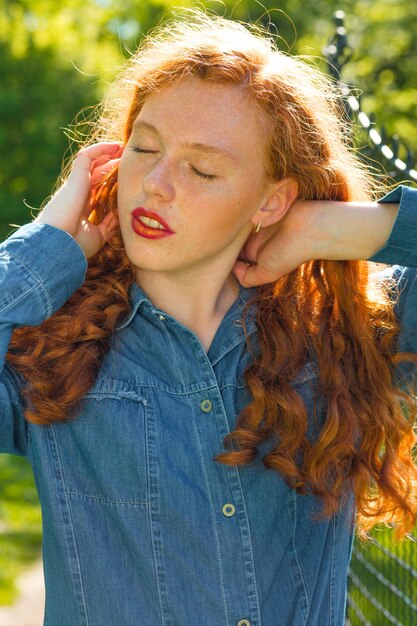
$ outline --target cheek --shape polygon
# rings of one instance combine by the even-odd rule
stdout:
[[[120,163],[118,171],[117,188],[117,192],[118,204],[119,208],[126,194],[126,190],[128,189],[128,185],[126,183],[126,168]]]
[[[139,179],[139,173],[136,167],[134,171],[134,169],[127,159],[125,161],[121,161],[119,165],[118,176],[118,193],[124,195],[129,192],[135,180]]]
[[[183,231],[186,236],[194,247],[204,245],[208,243],[213,244],[220,247],[230,242],[230,240],[237,236],[246,225],[248,221],[245,209],[242,202],[233,198],[220,198],[218,197],[214,200],[209,200],[201,204],[197,201],[195,205],[189,213],[189,220],[184,217],[183,224]]]
[[[120,164],[118,174],[117,197],[117,211],[119,220],[119,224],[123,237],[130,236],[133,231],[131,231],[131,212],[136,204],[134,199],[138,199],[137,187],[137,179],[133,178],[128,164]]]

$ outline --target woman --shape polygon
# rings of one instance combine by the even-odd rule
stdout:
[[[99,129],[75,159],[70,176],[34,221],[20,229],[2,245],[2,346],[7,358],[2,375],[2,450],[26,456],[31,460],[43,510],[47,626],[223,625],[248,626],[344,624],[346,581],[356,510],[358,533],[382,521],[395,523],[399,534],[411,531],[416,515],[415,467],[412,461],[414,403],[405,383],[414,373],[415,270],[403,269],[379,281],[371,280],[366,260],[415,265],[415,193],[403,187],[384,203],[370,202],[371,181],[344,143],[344,123],[337,118],[336,93],[326,79],[303,62],[279,53],[266,35],[226,20],[194,12],[189,19],[171,23],[151,35],[128,63],[104,104]],[[394,311],[396,288],[401,293]]]

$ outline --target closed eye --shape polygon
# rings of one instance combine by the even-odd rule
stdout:
[[[193,172],[200,177],[205,179],[208,180],[212,180],[216,178],[216,176],[214,175],[212,175],[201,172],[195,168],[195,167],[190,164],[190,167]]]
[[[145,150],[138,147],[132,147],[132,149],[134,152],[141,153],[154,153],[157,151]]]
[[[217,176],[204,173],[195,168],[194,166],[190,164],[190,168],[193,173],[202,178],[208,180],[212,180],[216,178],[216,177]],[[132,150],[137,153],[148,154],[153,154],[157,152],[158,151],[154,151],[142,149],[138,147],[132,146]]]

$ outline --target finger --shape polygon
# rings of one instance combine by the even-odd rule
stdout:
[[[104,242],[110,239],[118,225],[118,220],[116,216],[111,212],[106,215],[102,221],[98,226],[100,232]]]
[[[264,230],[266,231],[255,234],[251,234],[246,241],[239,254],[239,259],[252,263],[256,263],[260,249],[264,247],[271,235],[267,233],[267,229]]]
[[[93,159],[91,167],[90,172],[92,175],[96,170],[101,168],[102,166],[106,164],[112,159],[112,155],[104,155],[94,160]]]
[[[117,166],[120,161],[120,158],[116,159],[112,159],[103,164],[92,172],[91,177],[91,186],[93,187],[97,186],[104,176],[108,174],[111,170]]]
[[[119,164],[120,158],[116,159],[113,159],[100,167],[99,169],[95,170],[90,179],[89,184],[89,192],[94,191],[108,174]],[[84,207],[83,214],[88,217],[93,209],[94,207],[91,197],[91,193],[89,193]]]
[[[244,262],[237,260],[233,268],[233,272],[241,285],[244,287],[253,287],[275,282],[281,277],[281,274],[270,271],[257,265],[250,265]]]
[[[109,160],[116,159],[120,159],[121,154],[120,153],[120,149],[118,149],[115,153],[111,152],[112,153],[106,153],[92,160],[92,170],[102,165],[107,163]]]
[[[122,146],[121,142],[113,141],[101,141],[103,142],[98,142],[85,147],[80,150],[79,154],[81,153],[87,155],[90,159],[98,158],[105,154],[116,154],[120,150]]]
[[[103,224],[108,228],[114,229],[118,224],[118,219],[116,215],[112,212],[108,212],[104,217],[98,226],[100,226]],[[96,213],[93,210],[89,216],[88,215],[89,218]]]
[[[101,165],[106,163],[110,160],[116,159],[120,159],[123,153],[124,146],[120,144],[112,144],[118,146],[115,152],[107,152],[97,157],[92,160],[92,165],[91,170],[93,171],[96,167],[100,167]]]
[[[77,184],[84,183],[87,177],[89,177],[94,160],[106,154],[110,157],[114,157],[120,150],[120,144],[112,142],[102,142],[80,150],[74,161],[73,168],[67,181]]]

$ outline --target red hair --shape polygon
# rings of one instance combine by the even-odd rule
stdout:
[[[353,489],[357,507],[357,531],[363,534],[379,522],[394,523],[399,537],[413,529],[417,511],[416,491],[417,469],[413,461],[415,405],[412,394],[400,389],[395,381],[395,367],[400,359],[417,360],[416,355],[398,354],[395,347],[399,329],[388,292],[373,281],[367,261],[310,261],[274,283],[257,288],[256,299],[259,348],[244,376],[253,399],[237,418],[236,429],[225,438],[226,450],[215,457],[218,462],[236,466],[251,463],[259,444],[270,437],[274,448],[263,459],[264,467],[277,471],[298,493],[311,492],[323,500],[322,516],[330,516],[340,507],[348,490]],[[370,178],[346,143],[346,123],[340,115],[340,95],[331,81],[306,62],[278,51],[271,37],[261,29],[190,10],[189,17],[163,25],[146,38],[109,91],[89,142],[100,140],[127,141],[135,119],[148,95],[190,74],[206,80],[243,86],[253,97],[254,109],[268,121],[271,140],[264,164],[271,179],[295,178],[301,199],[365,200],[376,190]],[[117,324],[130,313],[128,291],[135,278],[119,232],[90,261],[85,283],[59,311],[37,328],[21,328],[14,332],[7,359],[25,378],[26,419],[40,425],[74,418],[82,397],[93,385]],[[322,422],[314,438],[307,436],[308,418],[305,405],[293,384],[300,369],[310,360],[317,360],[318,373],[316,412]],[[95,210],[90,219],[100,221],[108,211],[116,211],[117,171],[113,171],[98,189],[94,199]]]

